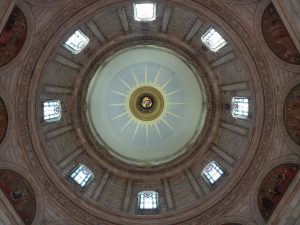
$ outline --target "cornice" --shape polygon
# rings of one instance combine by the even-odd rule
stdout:
[[[252,80],[253,90],[255,94],[255,115],[256,133],[253,135],[248,152],[244,157],[244,161],[238,163],[239,170],[235,175],[234,186],[229,193],[225,191],[223,196],[216,201],[217,197],[212,197],[212,200],[203,204],[198,204],[187,210],[183,210],[179,212],[155,216],[151,216],[151,221],[147,224],[181,224],[184,220],[186,225],[193,224],[203,224],[203,221],[211,221],[215,218],[225,213],[237,202],[239,198],[254,182],[261,166],[264,164],[266,156],[271,149],[269,148],[272,141],[274,117],[272,109],[274,106],[274,100],[272,94],[272,83],[270,86],[269,73],[264,57],[261,53],[260,48],[251,34],[239,22],[238,18],[235,17],[221,5],[215,1],[209,0],[198,2],[193,2],[187,7],[198,14],[204,13],[211,17],[214,15],[212,19],[222,25],[230,37],[234,37],[235,41],[235,46],[237,46],[250,72]],[[47,56],[44,51],[50,38],[58,30],[68,21],[70,16],[84,9],[82,14],[87,13],[88,9],[93,7],[94,0],[83,1],[76,1],[67,10],[56,17],[53,21],[49,21],[49,24],[37,39],[37,41],[31,50],[19,81],[18,104],[18,132],[23,150],[25,151],[31,165],[31,171],[40,183],[54,198],[58,202],[75,217],[88,224],[121,224],[142,224],[145,218],[126,214],[117,214],[94,208],[90,203],[81,202],[81,206],[63,192],[60,185],[55,184],[50,178],[54,173],[50,171],[46,171],[40,160],[41,155],[39,147],[41,147],[34,138],[30,136],[31,131],[35,129],[35,121],[30,120],[29,115],[35,115],[35,98],[32,90],[36,88],[36,83],[32,82],[35,71],[40,65],[36,65],[37,61],[42,59]],[[94,3],[101,9],[107,2],[106,1]],[[179,5],[183,4],[183,1],[169,1]],[[205,7],[209,11],[203,11]],[[109,1],[114,3],[120,1]]]

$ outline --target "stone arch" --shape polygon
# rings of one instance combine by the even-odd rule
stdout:
[[[33,16],[29,7],[24,1],[19,1],[17,0],[9,17],[0,35],[0,70],[4,70],[2,71],[5,72],[20,65],[20,59],[25,55],[29,48],[34,36],[34,21]]]
[[[262,0],[258,5],[258,6],[255,13],[255,31],[257,39],[265,55],[268,55],[269,58],[279,66],[294,72],[299,70],[299,67],[300,63],[293,63],[280,58],[280,54],[284,54],[283,53],[286,49],[285,45],[279,46],[281,47],[281,51],[276,55],[274,51],[272,51],[273,45],[272,45],[267,41],[270,40],[271,42],[271,35],[268,35],[268,38],[265,38],[266,32],[264,33],[262,28],[263,24],[263,20],[264,14],[268,8],[270,4],[272,4],[271,0]],[[276,26],[273,27],[265,24],[264,28],[270,26],[268,30],[272,33],[276,34],[278,39],[274,38],[274,42],[279,40],[280,38],[280,31],[286,30],[286,28],[281,26],[283,24],[281,20],[278,23],[277,21],[278,25],[281,21],[281,23],[280,27],[276,30]],[[287,31],[282,33],[285,34],[286,39],[290,38],[289,33],[288,35]],[[300,57],[300,53],[298,52],[298,53]],[[273,44],[276,45],[276,43]],[[292,44],[293,46],[293,41]]]
[[[23,46],[25,42],[27,34],[27,23],[24,15],[20,8],[17,6],[15,6],[12,11],[1,34],[0,39],[0,66],[4,66],[14,59],[19,53]]]
[[[2,98],[0,96],[0,143],[2,142],[6,134],[7,129],[8,125],[8,116],[6,106]]]
[[[14,117],[12,101],[7,94],[5,88],[1,86],[0,87],[0,112],[1,130],[2,136],[0,133],[0,152],[6,148],[10,141],[13,131]],[[7,123],[3,125],[3,122]]]
[[[44,208],[42,194],[38,187],[36,182],[27,170],[13,163],[3,162],[0,167],[0,188],[17,213],[21,220],[23,221],[24,225],[40,225],[43,215]],[[30,207],[33,201],[35,201],[34,208]]]
[[[297,84],[289,93],[286,99],[284,107],[283,117],[286,129],[288,133],[291,138],[296,144],[300,145],[300,94],[300,84]]]
[[[276,207],[279,203],[282,197],[298,171],[300,166],[300,161],[298,157],[294,156],[289,156],[285,157],[282,157],[272,162],[265,166],[265,168],[258,176],[251,194],[251,205],[253,216],[257,223],[262,224],[266,224]],[[264,205],[265,211],[262,211],[263,203]],[[276,193],[278,187],[280,194]],[[286,168],[289,171],[285,171]],[[262,200],[263,197],[266,200]]]
[[[274,54],[282,60],[288,63],[293,64],[300,65],[300,54],[294,44],[292,39],[279,15],[274,6],[271,2],[265,9],[263,13],[262,18],[261,26],[263,35],[265,40],[267,44]]]
[[[280,96],[277,107],[277,124],[284,141],[290,148],[294,152],[299,155],[300,153],[300,139],[296,139],[299,141],[295,141],[289,133],[293,131],[297,132],[296,127],[291,127],[292,130],[290,132],[286,129],[289,129],[285,121],[287,121],[290,116],[291,118],[297,122],[298,121],[298,127],[300,122],[294,116],[295,116],[293,112],[286,113],[286,111],[289,106],[292,111],[296,110],[300,107],[290,105],[290,107],[288,101],[287,103],[286,101],[291,98],[291,94],[293,91],[295,94],[293,95],[294,97],[296,93],[295,92],[297,92],[299,97],[300,95],[299,87],[300,85],[300,79],[299,77],[295,77],[295,78],[289,81],[285,86],[280,94]]]

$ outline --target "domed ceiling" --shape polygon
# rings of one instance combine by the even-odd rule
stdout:
[[[272,105],[273,101],[263,101],[271,96],[268,73],[256,42],[251,39],[251,34],[225,6],[216,1],[192,2],[189,6],[179,1],[157,2],[156,19],[147,23],[134,20],[133,4],[128,1],[90,1],[79,4],[74,3],[65,11],[61,11],[44,31],[30,53],[30,61],[25,67],[26,72],[20,81],[19,108],[29,110],[18,118],[20,122],[22,137],[28,141],[25,147],[27,154],[31,157],[35,175],[49,193],[56,193],[52,197],[72,215],[88,224],[144,224],[146,216],[136,215],[137,196],[140,191],[149,190],[157,192],[160,197],[159,214],[151,216],[150,224],[203,224],[208,224],[215,218],[222,214],[236,202],[259,171],[259,167],[268,153],[267,148],[272,125],[272,112],[264,104]],[[93,173],[93,180],[87,188],[81,190],[70,181],[70,175],[79,164],[85,164]],[[78,54],[73,54],[64,47],[65,42],[78,28],[91,39],[85,49]],[[60,100],[62,107],[60,122],[48,123],[42,119],[43,112],[42,103],[48,100]],[[240,120],[233,117],[228,107],[235,96],[243,96],[250,100],[248,119]],[[213,26],[225,39],[227,44],[217,52],[213,52],[203,45],[201,38]],[[207,164],[215,161],[223,169],[224,175],[220,181],[213,185],[203,178],[202,171]],[[249,171],[252,161],[256,161],[256,165]]]
[[[111,154],[127,162],[142,165],[156,164],[168,161],[180,154],[195,140],[196,136],[203,125],[205,116],[205,96],[199,75],[195,74],[194,69],[169,50],[152,46],[142,46],[125,50],[119,53],[98,69],[89,87],[87,101],[89,122],[99,142],[107,146]]]

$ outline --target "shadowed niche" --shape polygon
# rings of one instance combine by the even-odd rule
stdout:
[[[283,164],[275,168],[270,172],[268,174],[264,179],[260,187],[258,195],[258,203],[260,212],[265,221],[268,221],[272,214],[283,197],[286,191],[296,175],[300,165],[294,164]]]
[[[7,64],[17,56],[25,42],[27,34],[27,25],[25,17],[21,10],[17,7],[15,7],[12,12],[0,36],[0,66],[3,66]]]
[[[300,85],[296,85],[288,95],[285,102],[284,111],[284,121],[286,129],[292,140],[299,145],[300,145]]]
[[[7,130],[8,124],[8,119],[7,110],[5,105],[1,97],[0,100],[0,143],[2,142],[5,136]]]
[[[15,172],[9,170],[1,169],[0,172],[0,188],[15,210],[25,225],[29,225],[32,224],[36,211],[36,199],[33,191],[31,187],[27,181],[20,175]]]
[[[300,65],[300,55],[295,46],[287,30],[280,17],[273,4],[271,2],[265,10],[262,17],[262,32],[265,40],[267,44],[274,54],[282,60],[288,63]]]

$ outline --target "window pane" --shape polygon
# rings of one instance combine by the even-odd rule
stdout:
[[[72,179],[82,187],[84,187],[86,184],[92,177],[93,176],[91,171],[85,166],[84,165],[80,165],[70,176]]]
[[[134,16],[135,20],[140,21],[152,21],[156,19],[156,4],[154,3],[135,3],[133,4],[134,12]]]
[[[83,50],[87,45],[89,42],[89,38],[79,30],[76,30],[68,39],[64,44],[65,48],[72,52],[73,54],[77,54]]]
[[[212,27],[201,37],[202,42],[211,50],[211,51],[216,52],[220,49],[227,44],[227,43],[217,31]]]
[[[236,97],[232,99],[232,116],[234,117],[243,118],[247,118],[249,115],[249,100],[248,98]]]
[[[202,174],[208,179],[211,184],[215,183],[224,173],[222,169],[213,161],[212,161],[204,168]]]
[[[158,207],[158,193],[153,191],[143,191],[138,194],[139,205],[139,209],[157,209]]]
[[[59,121],[61,118],[61,105],[59,100],[50,100],[52,101],[47,101],[43,102],[43,115],[44,121],[52,122],[55,121]]]

